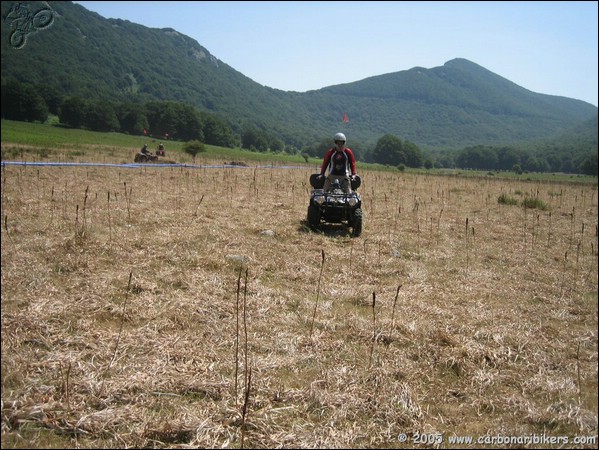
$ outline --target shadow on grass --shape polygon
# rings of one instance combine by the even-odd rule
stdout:
[[[302,220],[298,228],[298,232],[304,234],[308,234],[312,233],[324,235],[328,237],[351,237],[352,235],[351,228],[344,224],[321,224],[318,228],[314,229],[309,226],[307,220]]]

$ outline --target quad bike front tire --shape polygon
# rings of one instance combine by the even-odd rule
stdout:
[[[311,229],[315,230],[320,224],[321,218],[321,214],[320,210],[317,206],[313,205],[309,205],[308,208],[307,217],[308,223]]]
[[[358,209],[355,209],[352,215],[352,219],[351,223],[352,227],[352,236],[354,237],[358,237],[361,235],[362,231],[363,217],[361,208],[356,208]]]

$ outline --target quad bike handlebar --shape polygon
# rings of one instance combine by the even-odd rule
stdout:
[[[310,176],[310,185],[315,189],[323,189],[326,177],[319,173],[315,173]],[[355,191],[361,186],[361,177],[356,174],[356,175],[349,177],[351,189]],[[342,176],[338,178],[343,178]]]

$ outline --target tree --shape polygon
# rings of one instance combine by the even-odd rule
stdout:
[[[544,158],[537,156],[529,155],[523,162],[523,169],[528,172],[545,172],[549,170],[549,164]]]
[[[121,131],[134,135],[140,135],[150,127],[146,116],[144,107],[140,104],[124,103],[118,106],[116,111],[120,126]]]
[[[31,85],[21,83],[10,79],[7,83],[2,83],[1,92],[2,97],[1,102],[1,113],[3,118],[20,121],[26,121],[31,122],[36,121],[45,122],[48,117],[48,108],[44,100]]]
[[[199,112],[193,107],[189,105],[170,101],[152,101],[145,104],[146,115],[150,129],[154,135],[163,135],[167,134],[172,138],[186,140],[204,140],[201,121]]]
[[[332,146],[331,142],[330,137],[322,137],[318,142],[311,145],[304,146],[302,149],[302,153],[309,156],[316,157],[324,157],[328,149]]]
[[[371,155],[373,162],[397,166],[397,165],[406,163],[404,154],[403,153],[403,143],[399,138],[388,133],[379,139]]]
[[[47,106],[50,113],[55,115],[59,115],[60,111],[60,107],[63,101],[64,97],[57,88],[51,85],[47,84],[36,85],[36,89],[38,93],[44,100]]]
[[[496,170],[511,170],[516,164],[520,164],[522,160],[522,152],[510,147],[498,148],[496,153],[497,157],[497,161]]]
[[[234,135],[230,127],[226,125],[226,123],[210,114],[200,112],[200,116],[203,127],[202,129],[204,137],[204,142],[211,145],[233,148],[237,145],[238,140]]]
[[[175,118],[177,132],[176,137],[183,140],[205,140],[202,124],[199,113],[193,106],[185,104],[179,103],[173,107],[176,119]]]
[[[83,125],[86,112],[86,104],[83,99],[76,97],[68,97],[63,103],[61,107],[61,111],[59,116],[60,122],[74,128],[79,128]]]
[[[579,171],[584,174],[598,176],[598,156],[596,151],[591,153],[590,153],[584,158],[579,166]]]
[[[120,125],[113,105],[105,101],[91,102],[87,106],[87,110],[85,115],[84,124],[89,130],[105,132],[114,131],[119,131]]]
[[[202,142],[197,140],[193,140],[193,141],[186,142],[183,148],[185,152],[191,155],[195,162],[196,155],[199,153],[205,152],[205,146]]]
[[[254,151],[266,152],[269,147],[269,140],[268,136],[264,132],[253,127],[248,127],[242,135],[241,144],[242,148],[245,148]]]
[[[403,147],[403,152],[405,160],[405,164],[409,167],[415,168],[422,167],[424,160],[421,149],[417,145],[409,141],[405,141]]]
[[[494,170],[497,165],[497,156],[493,148],[481,146],[477,146],[464,148],[458,155],[456,159],[456,164],[460,167],[465,169]]]

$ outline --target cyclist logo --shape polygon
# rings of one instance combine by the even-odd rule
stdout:
[[[11,46],[16,49],[22,48],[26,43],[28,35],[37,31],[48,28],[53,23],[54,17],[54,11],[49,8],[44,8],[36,12],[31,12],[29,3],[14,3],[3,21],[8,24],[12,30],[9,40]]]

